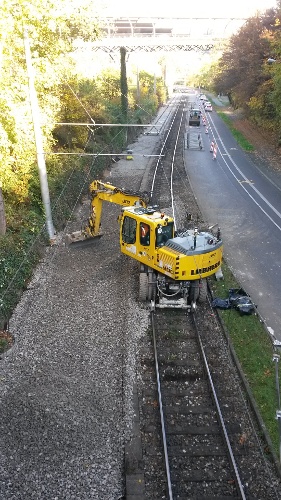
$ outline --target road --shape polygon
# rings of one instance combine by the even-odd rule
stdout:
[[[281,342],[281,317],[280,313],[281,281],[280,277],[281,259],[281,190],[280,177],[275,177],[273,173],[268,174],[262,171],[238,145],[228,128],[215,112],[206,113],[206,126],[201,125],[195,132],[201,133],[203,149],[185,149],[185,157],[186,169],[192,187],[205,220],[212,224],[216,223],[220,226],[224,243],[226,261],[243,288],[249,293],[268,329]],[[216,160],[210,151],[210,145],[213,140],[218,144]],[[193,101],[195,96],[189,96],[189,100]]]

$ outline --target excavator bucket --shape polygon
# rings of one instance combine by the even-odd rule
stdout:
[[[79,247],[79,248],[92,245],[93,244],[102,236],[102,232],[95,236],[91,236],[84,233],[86,232],[81,231],[77,231],[66,235],[66,240],[65,240],[67,245],[72,247],[72,246],[76,248]]]

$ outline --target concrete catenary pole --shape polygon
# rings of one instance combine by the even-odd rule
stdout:
[[[39,173],[41,191],[42,199],[45,211],[46,221],[46,225],[50,241],[54,241],[55,232],[52,219],[51,206],[50,201],[46,167],[40,123],[40,112],[34,82],[34,73],[32,65],[30,47],[27,28],[24,28],[24,39],[25,53],[29,85],[29,90],[33,122],[37,157],[37,161]]]
[[[0,235],[5,235],[6,231],[6,223],[5,208],[3,196],[2,191],[2,183],[0,179]]]

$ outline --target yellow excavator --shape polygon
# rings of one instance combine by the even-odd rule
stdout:
[[[118,218],[120,229],[120,248],[122,253],[138,261],[140,265],[139,284],[139,297],[141,302],[148,302],[152,309],[158,308],[182,308],[194,311],[198,302],[206,300],[207,288],[206,278],[215,274],[222,277],[221,268],[223,253],[223,247],[219,228],[216,236],[209,231],[199,231],[198,228],[184,230],[176,235],[174,219],[160,210],[158,206],[149,205],[149,195],[145,192],[141,193],[119,188],[96,179],[90,184],[91,204],[91,210],[87,225],[83,230],[67,235],[68,243],[73,244],[84,242],[102,236],[101,223],[102,205],[104,201],[114,203],[122,206],[121,213]]]

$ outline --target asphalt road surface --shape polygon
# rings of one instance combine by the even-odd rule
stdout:
[[[217,223],[221,228],[225,251],[225,258],[241,285],[251,297],[270,332],[274,334],[277,339],[281,341],[281,317],[280,310],[281,288],[281,180],[278,174],[262,168],[253,162],[252,157],[241,149],[224,123],[214,111],[206,114],[206,126],[192,127],[190,134],[196,133],[201,135],[202,149],[191,146],[185,149],[185,157],[186,169],[195,195],[204,217],[211,225]],[[218,145],[216,159],[214,159],[210,149],[212,140]],[[189,96],[190,101],[194,101],[194,96]]]

